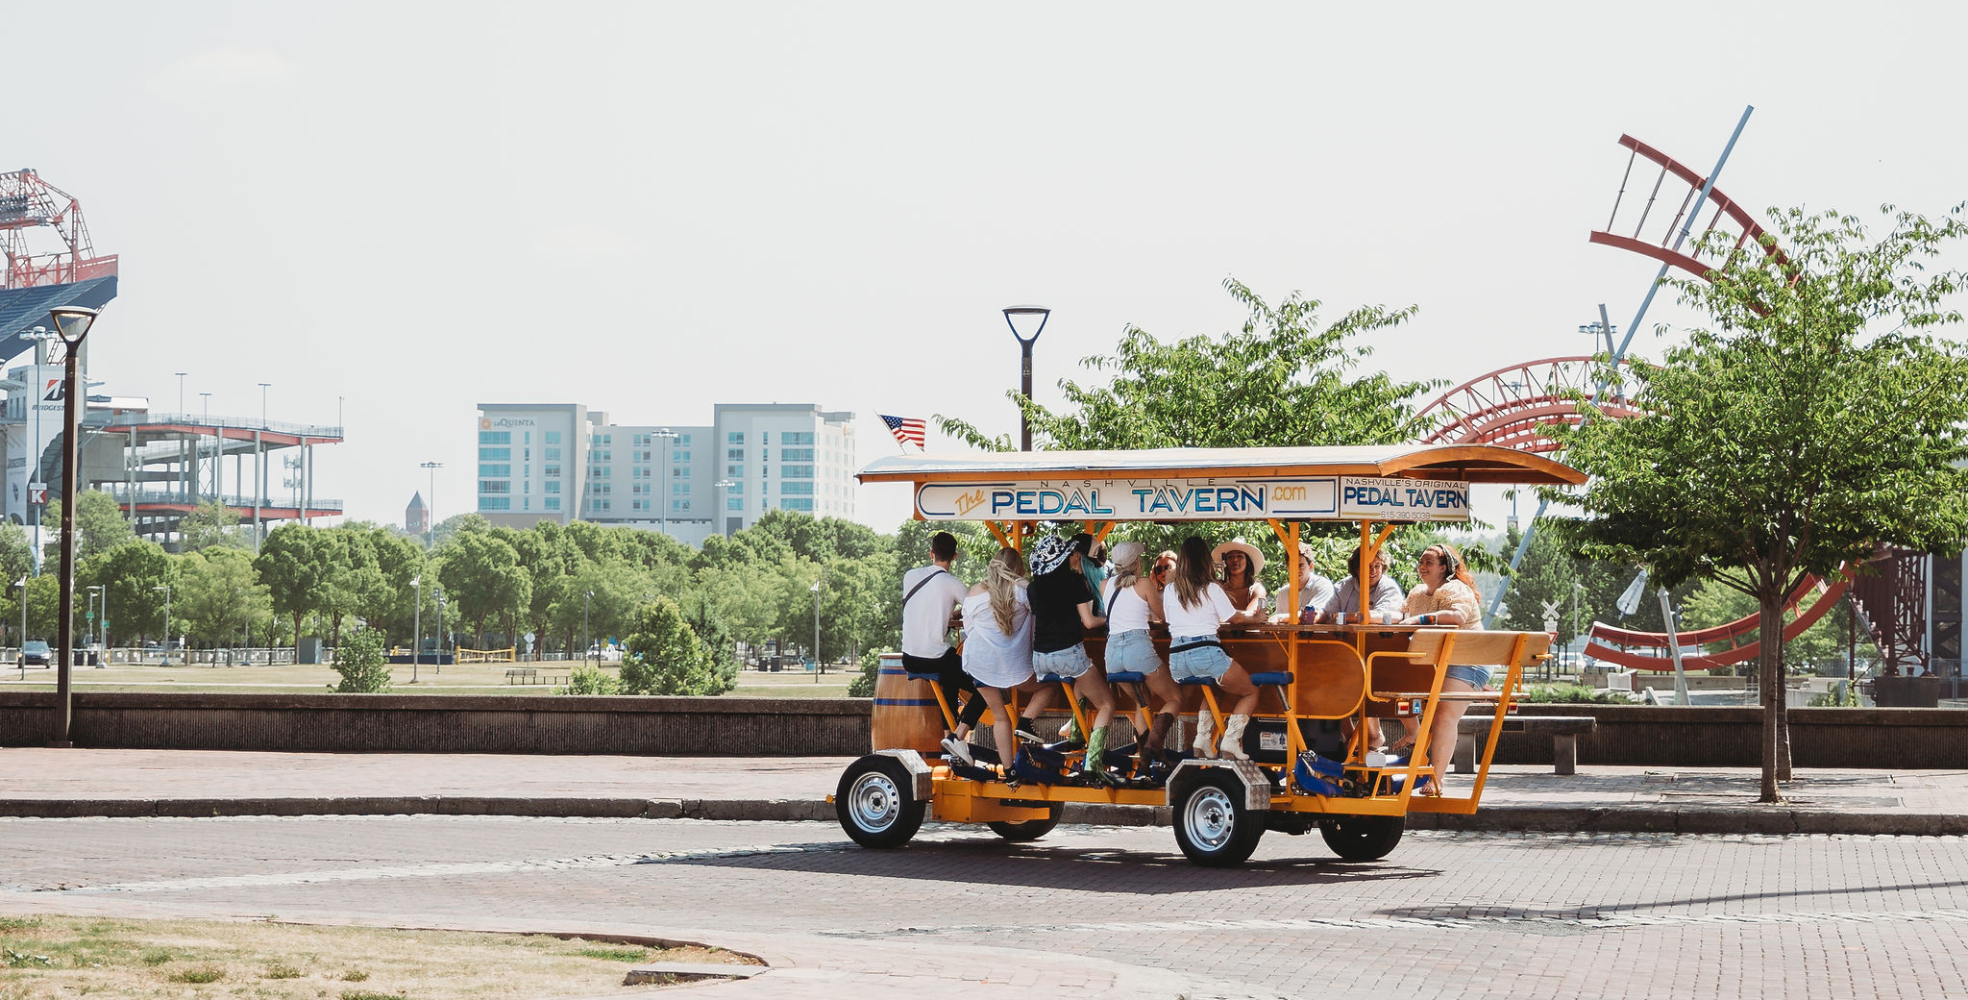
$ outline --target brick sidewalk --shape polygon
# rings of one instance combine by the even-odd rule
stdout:
[[[174,815],[448,813],[730,819],[831,819],[829,796],[849,758],[789,758],[279,753],[18,748],[0,750],[0,815]],[[1499,766],[1493,771],[1478,815],[1469,818],[1412,815],[1410,827],[1561,831],[1795,832],[1940,834],[1968,832],[1968,773],[1871,770],[1804,770],[1783,790],[1788,802],[1773,807],[1754,804],[1759,778],[1754,770],[1588,766],[1569,777],[1535,766]],[[1068,812],[1068,822],[1153,823],[1153,810],[1101,808]],[[1449,793],[1459,794],[1471,779],[1452,775]]]

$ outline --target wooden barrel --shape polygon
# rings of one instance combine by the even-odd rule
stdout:
[[[940,741],[945,731],[944,718],[933,686],[930,682],[910,680],[903,667],[900,653],[883,653],[873,700],[871,731],[873,750],[908,749],[929,752],[940,752]]]

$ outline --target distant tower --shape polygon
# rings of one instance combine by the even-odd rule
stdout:
[[[404,524],[406,533],[415,536],[422,536],[430,530],[430,513],[419,493],[413,493],[413,497],[406,508]]]

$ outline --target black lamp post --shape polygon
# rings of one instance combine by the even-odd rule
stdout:
[[[1025,401],[1028,405],[1032,397],[1032,349],[1049,317],[1049,307],[1025,305],[1005,307],[1002,311],[1015,337],[1021,346],[1022,357],[1021,388]],[[1021,451],[1031,451],[1031,434],[1025,410],[1021,407]],[[1020,333],[1018,323],[1021,318],[1029,322],[1031,317],[1036,317],[1036,326],[1029,338]]]
[[[74,522],[79,459],[80,356],[88,330],[98,315],[98,309],[63,306],[51,310],[51,320],[64,346],[64,400],[61,545],[60,550],[61,565],[58,607],[59,662],[56,723],[52,746],[66,747],[71,745],[72,711],[72,669],[74,653],[73,606],[75,577],[74,554]]]

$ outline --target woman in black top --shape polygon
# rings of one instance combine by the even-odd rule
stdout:
[[[1082,556],[1067,539],[1047,537],[1034,550],[1032,558],[1033,577],[1026,591],[1034,621],[1033,670],[1040,678],[1051,674],[1074,682],[1074,693],[1092,704],[1097,713],[1088,741],[1083,772],[1087,778],[1106,784],[1120,784],[1104,765],[1104,755],[1115,702],[1102,670],[1094,666],[1083,645],[1084,631],[1105,625],[1105,619],[1094,612],[1096,599],[1082,572]]]

